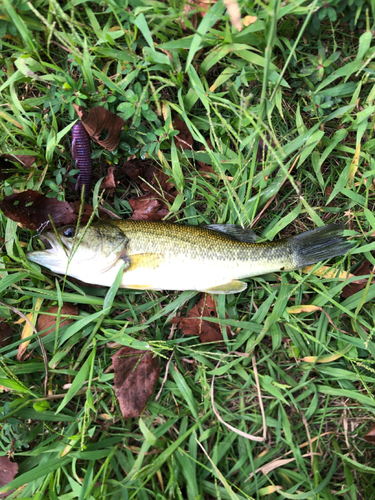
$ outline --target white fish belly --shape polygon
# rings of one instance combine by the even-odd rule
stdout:
[[[127,288],[142,288],[152,290],[205,290],[232,281],[234,273],[224,269],[220,269],[216,263],[203,262],[199,261],[185,261],[168,259],[168,262],[162,263],[158,267],[137,266],[133,271],[131,267],[123,273],[124,274],[121,286]]]

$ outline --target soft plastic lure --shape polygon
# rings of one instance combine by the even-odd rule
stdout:
[[[76,191],[81,191],[84,184],[85,188],[85,195],[89,192],[91,184],[92,169],[91,148],[90,138],[89,135],[83,126],[81,122],[77,122],[72,129],[72,139],[71,152],[73,160],[75,160],[75,167],[80,170],[75,187]]]

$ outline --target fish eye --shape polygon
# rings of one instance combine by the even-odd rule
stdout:
[[[64,236],[68,237],[69,238],[74,237],[75,232],[73,228],[70,227],[66,228],[63,232]]]

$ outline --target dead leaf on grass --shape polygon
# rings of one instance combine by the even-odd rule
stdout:
[[[5,197],[0,203],[0,208],[3,212],[5,216],[17,222],[22,227],[32,230],[40,231],[52,228],[49,217],[50,217],[56,227],[76,223],[77,216],[68,202],[56,200],[58,198],[47,198],[45,195],[33,190],[28,190],[23,192],[10,195]]]
[[[22,361],[26,357],[30,355],[25,356],[26,352],[29,345],[30,341],[29,337],[38,332],[36,329],[33,325],[34,325],[39,311],[44,299],[38,298],[35,305],[35,309],[33,312],[29,313],[14,323],[17,324],[21,324],[25,322],[21,335],[21,339],[25,341],[18,346],[17,360]]]
[[[364,437],[364,438],[367,442],[374,443],[375,443],[375,426],[373,426],[370,430]]]
[[[144,182],[140,184],[141,189],[146,192],[150,192],[160,201],[165,204],[165,200],[173,203],[178,193],[173,183],[170,183],[169,176],[159,169],[155,169],[151,182]]]
[[[220,324],[201,319],[204,317],[218,317],[217,313],[216,304],[210,295],[203,293],[198,303],[190,309],[187,317],[177,317],[172,319],[172,323],[177,324],[182,330],[185,335],[192,335],[199,336],[201,343],[214,342],[219,342],[223,340]],[[228,337],[232,336],[231,328],[227,326],[227,331]]]
[[[126,346],[117,351],[112,358],[114,369],[114,387],[117,400],[118,399],[122,415],[126,419],[140,416],[154,390],[159,374],[159,363],[158,359],[153,352],[134,349]]]
[[[192,150],[193,138],[191,133],[185,122],[180,119],[177,115],[174,119],[173,124],[174,129],[179,131],[180,133],[174,137],[175,144],[179,148]]]
[[[74,107],[77,114],[86,130],[92,139],[106,149],[111,151],[115,149],[119,143],[121,131],[125,123],[121,117],[100,106],[87,110],[84,107],[74,104]]]
[[[37,156],[23,155],[15,155],[11,153],[6,153],[8,154],[4,154],[0,155],[0,158],[3,159],[8,160],[12,162],[16,162],[21,164],[22,166],[26,168],[30,168],[37,158]]]
[[[116,188],[116,184],[114,176],[114,172],[116,171],[116,167],[110,166],[107,171],[107,175],[103,180],[100,187],[101,190],[105,189],[104,190],[111,195],[113,195]]]
[[[139,162],[132,160],[127,163],[124,170],[127,176],[137,183],[146,194],[138,197],[129,199],[128,201],[134,211],[130,219],[139,220],[160,220],[165,218],[169,213],[169,208],[167,203],[173,203],[178,193],[173,183],[170,183],[169,176],[149,162]]]
[[[169,211],[163,207],[167,206],[157,199],[155,197],[153,194],[146,194],[137,198],[128,199],[130,205],[133,210],[133,213],[130,219],[137,220],[161,220],[169,214]]]
[[[150,162],[137,159],[133,159],[126,162],[122,165],[122,169],[124,173],[129,179],[138,184],[142,183],[145,177],[145,173],[151,166]]]
[[[202,161],[197,161],[197,162],[199,166],[198,171],[201,172],[204,177],[208,177],[209,178],[213,176],[208,174],[211,174],[218,175],[213,169],[211,165],[209,165]],[[206,142],[208,146],[209,149],[212,150],[214,149],[212,143],[210,139],[207,139]],[[207,149],[203,144],[200,149],[200,151],[204,152],[208,150]]]
[[[80,213],[80,222],[83,226],[88,223],[91,217],[94,210],[92,206],[84,202],[82,209],[81,208],[81,203],[79,199],[74,202],[70,204],[73,210],[77,217],[78,217]],[[94,221],[103,219],[108,220],[112,220],[108,210],[100,206],[98,208],[99,218],[94,216]]]
[[[368,282],[368,278],[363,278],[349,284],[344,287],[341,293],[341,298],[347,298],[351,296],[364,288]],[[357,269],[354,274],[356,276],[370,275],[373,270],[373,266],[371,264],[368,260],[364,260],[361,264]]]
[[[255,16],[248,15],[244,17],[242,23],[243,21],[243,25],[247,27],[248,26],[256,22],[258,18]]]
[[[0,488],[10,483],[15,477],[18,471],[18,466],[16,462],[12,462],[7,456],[0,456]],[[4,498],[8,496],[11,491],[8,491],[0,494],[0,498]]]
[[[5,321],[1,321],[0,324],[0,348],[5,347],[10,344],[12,343],[13,337],[13,332],[9,325]]]
[[[56,306],[52,306],[45,312],[50,314],[39,314],[37,322],[37,331],[40,332],[44,330],[48,330],[41,334],[42,338],[43,337],[48,335],[56,330],[56,322],[57,318],[56,315],[60,306],[54,305]],[[78,316],[78,307],[68,303],[62,305],[59,327],[60,328],[73,322],[73,319],[63,317],[64,315],[73,316]]]

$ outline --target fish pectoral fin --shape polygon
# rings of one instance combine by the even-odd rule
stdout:
[[[203,292],[215,294],[222,294],[239,293],[246,289],[248,284],[238,280],[232,280],[230,282],[210,288],[211,289],[200,290]]]
[[[141,254],[136,254],[128,256],[130,260],[130,264],[126,271],[133,271],[138,268],[155,269],[160,266],[160,264],[164,261],[164,257],[162,255],[154,253],[143,253]]]

